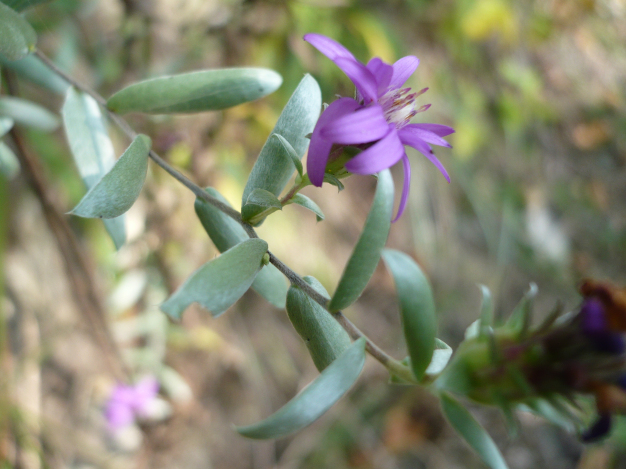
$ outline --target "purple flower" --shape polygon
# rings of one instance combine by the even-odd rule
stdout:
[[[423,154],[438,168],[449,182],[448,173],[432,151],[430,144],[451,147],[442,137],[455,132],[451,127],[437,124],[409,124],[410,119],[420,112],[427,110],[430,104],[415,110],[415,99],[428,88],[412,94],[410,88],[403,88],[404,84],[417,68],[420,60],[413,56],[403,57],[392,65],[386,64],[379,58],[373,58],[365,65],[356,60],[352,53],[335,41],[320,34],[310,33],[303,38],[334,62],[352,81],[356,88],[356,99],[344,97],[332,102],[321,115],[312,134],[308,153],[307,168],[310,181],[318,187],[323,183],[325,171],[333,144],[357,146],[363,150],[344,165],[347,171],[357,174],[374,174],[392,166],[402,160],[404,172],[404,184],[398,212],[394,220],[398,219],[404,211],[408,197],[410,180],[410,164],[403,145],[409,145]]]
[[[157,380],[153,377],[146,377],[133,386],[121,384],[116,385],[106,405],[105,414],[109,429],[113,432],[132,424],[138,418],[144,417],[150,405],[157,395],[159,387]]]

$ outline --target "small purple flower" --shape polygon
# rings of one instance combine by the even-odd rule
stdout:
[[[157,380],[153,377],[146,377],[133,386],[121,384],[116,385],[106,405],[105,414],[109,429],[113,432],[132,424],[138,418],[145,417],[148,409],[150,405],[157,395],[159,387]]]
[[[620,355],[626,351],[626,343],[622,334],[611,330],[610,329],[606,315],[604,306],[601,301],[596,298],[591,297],[586,299],[581,307],[580,314],[583,333],[588,337],[597,351],[616,355]]]
[[[430,144],[448,147],[452,146],[442,138],[454,132],[451,127],[437,124],[409,124],[410,119],[420,112],[427,110],[430,104],[415,110],[415,99],[425,92],[427,88],[415,93],[402,86],[418,67],[419,59],[413,56],[403,57],[392,65],[386,64],[379,58],[373,58],[365,65],[356,60],[352,53],[335,41],[320,34],[310,33],[303,38],[334,62],[352,81],[356,88],[356,99],[344,97],[332,102],[321,115],[312,134],[308,155],[307,168],[310,181],[318,187],[322,185],[326,167],[333,144],[359,146],[363,151],[345,163],[345,169],[354,174],[373,174],[390,167],[402,160],[404,172],[404,185],[396,220],[401,216],[407,203],[410,180],[410,164],[403,145],[409,145],[423,154],[438,168],[449,182],[448,173],[432,151]]]

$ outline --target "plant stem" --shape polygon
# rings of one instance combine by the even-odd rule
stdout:
[[[328,300],[316,291],[297,274],[276,257],[272,252],[268,251],[271,263],[294,285],[298,287],[334,317],[353,339],[366,338],[366,349],[371,355],[391,372],[397,376],[408,382],[417,383],[410,369],[384,352],[339,311],[335,312],[329,311],[327,307]],[[212,205],[239,223],[251,238],[259,238],[252,225],[243,221],[240,213],[209,194],[196,184],[172,167],[155,152],[151,149],[148,156],[158,165],[197,196]],[[88,87],[81,84],[61,70],[44,54],[37,49],[34,54],[54,72],[75,87],[86,93],[99,103],[107,112],[110,117],[117,125],[130,139],[134,139],[138,134],[122,117],[111,111],[106,106],[107,100]],[[309,177],[305,175],[300,183],[295,185],[281,200],[283,204],[288,201],[301,189],[310,184]]]

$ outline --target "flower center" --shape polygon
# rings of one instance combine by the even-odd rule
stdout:
[[[410,93],[411,88],[396,88],[388,91],[378,99],[378,103],[382,106],[386,122],[394,124],[399,129],[407,125],[410,121],[417,113],[425,111],[430,105],[423,106],[415,110],[415,99],[429,89],[427,88],[415,93]]]

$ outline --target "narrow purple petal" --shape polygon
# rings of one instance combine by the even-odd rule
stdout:
[[[366,143],[378,140],[385,136],[388,132],[388,124],[385,119],[382,107],[378,105],[373,105],[361,109],[333,120],[320,129],[320,135],[323,139],[337,143],[348,145]]]
[[[377,99],[378,97],[378,87],[376,79],[372,72],[363,64],[351,58],[339,58],[334,60],[334,62],[351,80],[363,98],[365,98],[366,104]]]
[[[416,70],[419,64],[419,58],[412,56],[407,56],[400,59],[393,64],[393,74],[390,82],[390,86],[394,88],[400,88]]]
[[[402,128],[402,132],[409,132],[415,135],[415,136],[428,143],[445,147],[451,148],[451,144],[433,132],[416,126],[417,124],[408,124]]]
[[[324,174],[329,155],[333,142],[321,137],[320,132],[323,127],[330,122],[347,114],[352,113],[361,106],[352,98],[345,97],[337,100],[330,104],[326,110],[320,116],[312,134],[307,157],[307,170],[309,178],[314,185],[320,187],[323,182]]]
[[[404,173],[403,188],[397,214],[396,215],[392,222],[394,222],[398,220],[404,212],[408,199],[411,177],[411,172],[410,161],[405,153],[402,158],[403,167]]]
[[[308,42],[320,52],[333,61],[339,58],[350,58],[356,61],[352,53],[342,45],[336,41],[320,34],[314,33],[309,33],[304,36],[303,39]]]
[[[581,324],[584,333],[588,334],[592,334],[606,332],[609,330],[608,323],[604,309],[603,303],[598,299],[592,297],[585,300],[580,310]]]
[[[140,412],[155,398],[158,393],[159,385],[158,381],[152,375],[143,379],[135,385],[134,389],[135,393],[133,407],[135,411]]]
[[[427,157],[444,176],[448,182],[450,182],[450,178],[445,168],[434,154],[430,146],[420,138],[415,135],[411,132],[405,132],[406,127],[398,131],[399,137],[403,144],[411,146]]]
[[[106,408],[105,415],[109,430],[114,431],[129,425],[134,421],[134,415],[130,407],[122,403],[110,401]]]
[[[437,124],[424,123],[422,124],[410,124],[406,127],[411,127],[423,130],[429,131],[441,137],[449,135],[455,132],[453,128],[448,126]]]
[[[123,384],[117,384],[113,390],[109,399],[109,402],[113,402],[126,405],[131,405],[134,401],[135,392],[132,386],[128,386]]]
[[[402,158],[405,153],[402,143],[398,137],[395,125],[391,124],[387,135],[375,144],[360,153],[351,159],[346,163],[345,167],[349,172],[357,174],[374,174],[379,172],[394,165]]]
[[[378,89],[377,90],[379,96],[385,93],[389,87],[392,78],[393,72],[393,67],[385,63],[379,58],[375,57],[370,60],[367,65],[367,69],[371,71],[375,77],[377,82]]]

